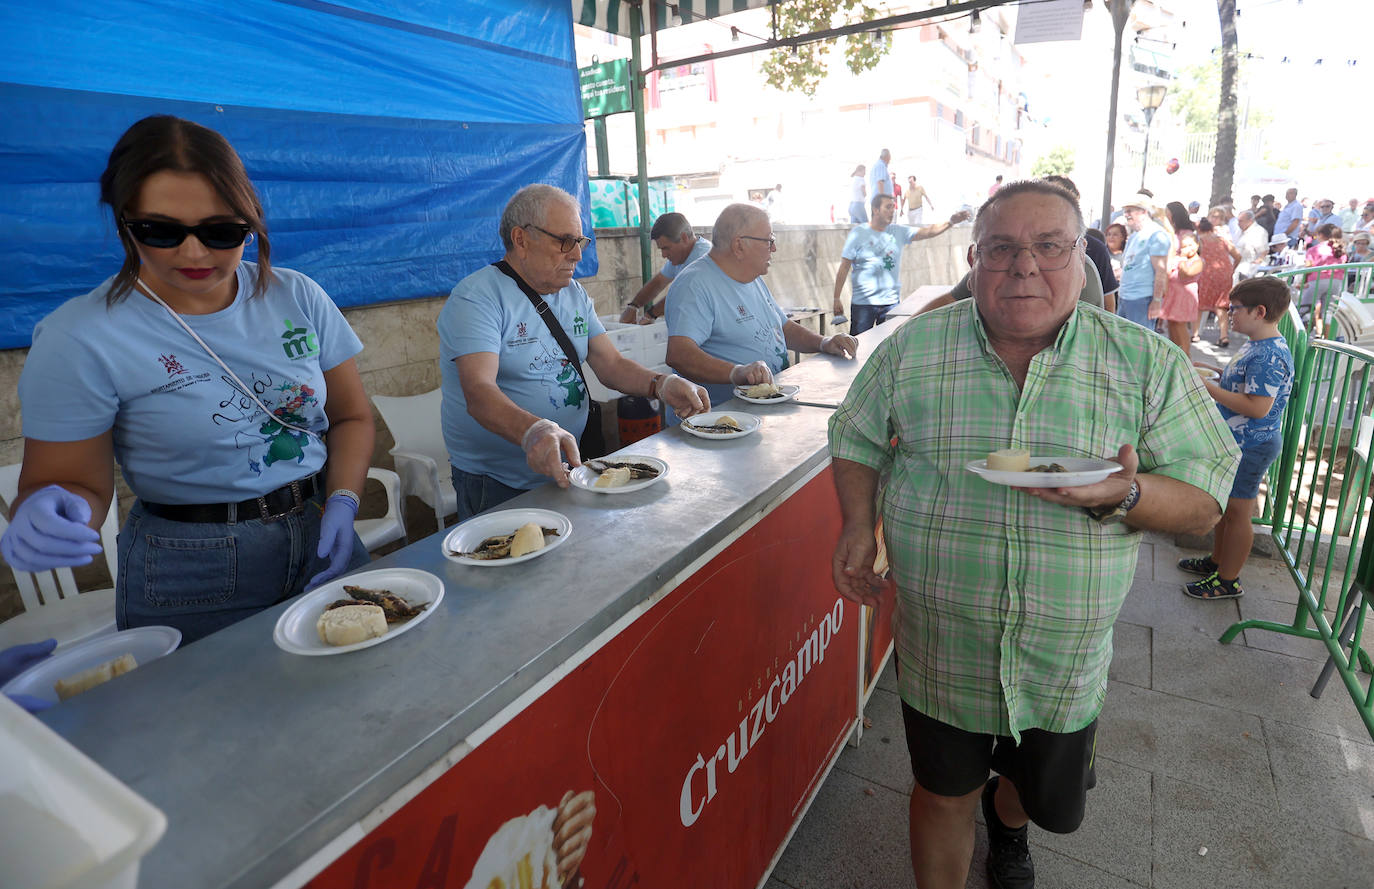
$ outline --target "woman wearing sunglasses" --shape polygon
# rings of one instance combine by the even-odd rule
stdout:
[[[363,346],[331,300],[315,282],[296,272],[272,268],[261,204],[236,152],[220,134],[187,120],[159,115],[138,121],[117,141],[100,181],[101,201],[110,207],[126,257],[118,272],[91,292],[68,301],[38,324],[20,382],[25,442],[20,488],[0,550],[11,565],[27,572],[87,563],[99,550],[96,530],[114,495],[113,461],[138,499],[120,530],[117,626],[168,625],[179,628],[188,643],[368,561],[352,525],[373,447],[374,426],[354,357]],[[243,261],[244,246],[256,240],[258,262]]]

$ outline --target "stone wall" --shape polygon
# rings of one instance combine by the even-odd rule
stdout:
[[[365,345],[357,361],[367,393],[394,396],[422,393],[439,387],[437,317],[445,299],[437,297],[344,310],[344,314]],[[780,305],[830,308],[836,268],[849,225],[775,227],[778,247],[766,281]],[[580,281],[596,302],[598,315],[618,314],[640,286],[639,235],[635,229],[598,230],[599,275]],[[924,284],[954,283],[963,275],[971,228],[964,225],[935,238],[909,245],[902,256],[903,292]],[[23,456],[17,383],[27,350],[0,351],[0,464],[18,463]],[[378,416],[378,430],[373,465],[391,468],[393,463],[388,453],[394,442]],[[417,533],[424,533],[426,509],[416,501],[407,512],[408,527],[414,519]],[[132,503],[132,496],[121,479],[117,487],[122,516]],[[662,260],[655,249],[653,268],[661,267]],[[433,531],[434,517],[428,512],[428,528]],[[848,306],[848,286],[843,299]],[[698,230],[709,238],[709,229]]]

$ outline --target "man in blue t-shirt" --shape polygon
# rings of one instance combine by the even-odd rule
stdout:
[[[626,306],[619,321],[626,324],[647,323],[664,315],[664,301],[656,301],[659,294],[668,288],[681,270],[707,254],[711,248],[711,242],[694,234],[691,225],[683,214],[674,212],[660,215],[652,226],[650,235],[666,262],[659,272],[643,285]]]
[[[1170,236],[1150,217],[1154,208],[1152,199],[1141,192],[1122,201],[1123,213],[1130,234],[1124,248],[1118,295],[1118,314],[1151,329],[1153,325],[1147,315],[1152,302],[1162,303],[1167,283],[1167,257],[1170,246]]]
[[[706,392],[674,374],[658,374],[622,356],[610,341],[585,290],[571,278],[589,238],[582,237],[579,205],[569,193],[550,185],[530,185],[519,190],[506,205],[500,221],[500,235],[506,250],[502,263],[481,268],[458,283],[439,315],[442,426],[457,494],[460,521],[552,479],[561,487],[569,486],[568,465],[581,466],[578,444],[589,414],[589,396],[577,365],[584,361],[607,387],[630,394],[662,398],[682,417],[708,409]],[[541,297],[553,317],[546,324],[524,287]],[[566,354],[548,324],[559,324],[576,354]]]
[[[787,364],[787,350],[808,353],[823,352],[853,359],[858,342],[849,335],[822,336],[787,318],[762,279],[768,269],[776,244],[766,212],[754,205],[736,203],[723,209],[712,230],[712,251],[679,274],[666,312],[668,331],[667,363],[682,375],[705,386],[714,404],[733,397],[733,387],[770,382]]]
[[[869,194],[873,199],[882,193],[890,197],[894,195],[892,182],[888,165],[890,161],[890,151],[884,147],[869,172]]]
[[[893,223],[896,210],[894,198],[889,195],[875,195],[871,202],[871,222],[852,229],[842,250],[833,293],[833,310],[836,317],[843,317],[842,293],[845,282],[853,270],[850,315],[850,333],[857,335],[886,320],[888,313],[901,297],[900,261],[902,252],[907,244],[939,235],[955,224],[969,218],[969,211],[960,211],[945,222],[919,228]]]

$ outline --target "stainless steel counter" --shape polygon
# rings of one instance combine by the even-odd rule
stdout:
[[[668,461],[669,478],[637,493],[608,496],[550,485],[523,495],[509,505],[554,508],[572,520],[573,534],[555,552],[516,567],[480,568],[451,563],[440,554],[441,532],[369,565],[420,568],[442,577],[447,593],[436,614],[393,641],[339,656],[304,657],[283,653],[272,643],[272,629],[286,605],[279,605],[47,712],[44,721],[167,814],[168,832],[143,861],[139,886],[171,889],[270,886],[285,878],[298,882],[328,862],[317,854],[460,745],[479,742],[483,727],[625,617],[825,465],[827,409],[789,404],[762,406],[733,401],[727,409],[764,417],[760,432],[737,440],[705,441],[671,428],[629,449]],[[864,334],[858,362],[819,355],[783,373],[781,381],[802,384],[802,399],[838,401],[866,355],[898,325],[891,323]]]

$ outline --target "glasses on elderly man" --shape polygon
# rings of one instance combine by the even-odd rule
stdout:
[[[557,241],[561,253],[569,253],[575,248],[585,249],[592,241],[589,237],[582,236],[558,235],[539,226],[530,224],[527,228],[532,228]]]
[[[1084,239],[1080,238],[1070,242],[1062,242],[1046,240],[1033,242],[1027,245],[1012,243],[999,243],[986,246],[980,245],[975,246],[975,254],[983,267],[990,271],[1005,271],[1010,269],[1016,261],[1022,251],[1028,251],[1041,271],[1053,271],[1063,269],[1069,265],[1076,248]]]
[[[776,250],[776,237],[766,237],[743,235],[739,235],[740,238],[745,239],[763,242],[767,243],[768,247],[770,251]]]

